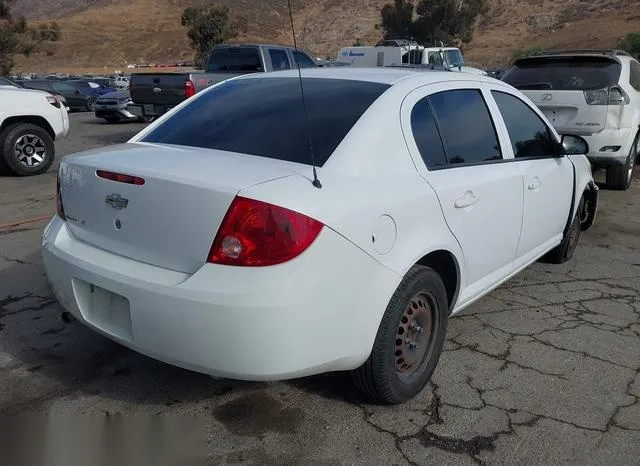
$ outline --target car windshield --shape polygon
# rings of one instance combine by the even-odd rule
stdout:
[[[502,77],[503,81],[521,90],[593,90],[606,88],[617,83],[621,73],[621,64],[615,60],[607,57],[596,57],[585,56],[581,57],[537,57],[518,60]]]
[[[221,47],[213,50],[209,58],[207,66],[207,71],[228,70],[251,71],[262,71],[261,59],[257,47]]]
[[[464,62],[463,57],[459,49],[451,50],[444,50],[445,57],[448,64],[456,67],[460,66],[464,66]]]
[[[303,78],[304,90],[309,128],[307,132],[305,115],[298,78],[280,77],[240,79],[228,81],[205,92],[160,125],[143,138],[143,142],[170,144],[207,148],[254,155],[305,164],[311,164],[309,133],[316,164],[321,167],[328,159],[353,126],[370,106],[389,86],[385,84],[341,79]]]

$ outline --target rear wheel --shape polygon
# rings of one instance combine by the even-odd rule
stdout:
[[[145,117],[140,117],[140,121],[144,123],[150,123],[154,121],[156,117],[154,116],[143,116]]]
[[[640,151],[640,130],[634,140],[624,165],[609,167],[606,172],[606,184],[613,189],[624,190],[628,189],[631,184],[634,170]]]
[[[28,123],[18,123],[8,127],[0,133],[0,141],[2,153],[3,167],[20,176],[36,175],[47,171],[53,162],[55,155],[55,147],[51,135],[43,127]]]
[[[437,365],[444,343],[449,312],[446,291],[440,276],[431,268],[415,265],[406,275],[389,302],[378,331],[371,354],[366,362],[352,373],[355,384],[363,392],[377,401],[389,404],[402,403],[414,397],[424,389]]]

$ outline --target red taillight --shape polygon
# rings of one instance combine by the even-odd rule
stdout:
[[[191,97],[196,94],[194,83],[190,80],[187,80],[185,84],[185,96],[187,99]]]
[[[62,220],[66,220],[66,216],[64,210],[63,204],[62,202],[61,191],[60,178],[58,174],[57,181],[56,194],[57,214]]]
[[[107,171],[101,170],[96,171],[97,176],[106,179],[113,181],[118,182],[137,185],[145,185],[145,180],[139,177]]]
[[[306,250],[318,236],[323,226],[321,222],[294,211],[259,201],[236,196],[230,207],[215,238],[208,257],[208,262],[219,264],[254,267],[275,265],[291,260]]]

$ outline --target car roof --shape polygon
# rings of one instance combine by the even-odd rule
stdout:
[[[320,67],[316,68],[305,68],[300,70],[301,76],[305,78],[319,78],[352,80],[392,85],[404,80],[413,79],[425,84],[454,80],[467,80],[494,83],[495,79],[484,76],[455,71],[446,71],[410,68],[396,68],[374,67],[370,68],[358,67]],[[298,77],[298,69],[265,73],[258,73],[242,76],[237,79],[253,79],[287,77]]]

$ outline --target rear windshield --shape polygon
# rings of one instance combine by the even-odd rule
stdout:
[[[617,83],[621,72],[621,64],[615,61],[604,57],[547,57],[524,59],[517,61],[514,66],[505,73],[502,80],[519,89],[526,90],[591,90],[607,88]]]
[[[253,71],[262,71],[263,69],[259,53],[256,47],[228,47],[223,48],[217,48],[213,50],[209,58],[207,66],[207,71],[228,70]]]
[[[311,165],[311,155],[307,133],[299,79],[294,77],[264,78],[231,80],[204,93],[182,109],[143,138],[143,142],[182,145],[230,151]],[[316,78],[303,78],[303,85],[309,123],[309,132],[316,164],[322,166],[358,120],[370,106],[390,85],[351,80]]]

